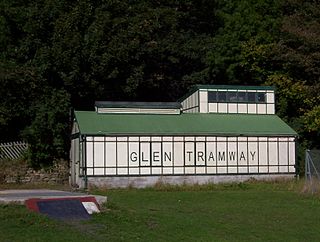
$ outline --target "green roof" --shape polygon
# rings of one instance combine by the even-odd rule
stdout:
[[[75,111],[75,116],[78,123],[81,134],[92,135],[214,135],[237,136],[241,135],[250,136],[297,136],[297,133],[292,129],[276,115],[233,114],[218,114],[196,113],[186,113],[179,115],[143,114],[99,114],[93,111]]]

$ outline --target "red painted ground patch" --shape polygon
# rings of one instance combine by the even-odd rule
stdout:
[[[87,211],[83,204],[84,203],[91,203],[95,205],[99,209],[99,205],[94,197],[67,197],[65,198],[50,198],[46,199],[34,198],[26,200],[25,204],[27,208],[33,211],[48,215],[50,217],[56,219],[66,220],[81,219],[89,219],[91,211]]]

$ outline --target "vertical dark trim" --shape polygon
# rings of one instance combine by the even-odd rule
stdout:
[[[249,174],[250,173],[249,158],[249,137],[246,137],[247,152],[247,173]]]
[[[116,175],[118,175],[118,147],[117,140],[117,136],[115,136],[115,153],[116,167]]]
[[[206,90],[207,96],[207,113],[210,113],[209,106],[210,108],[209,101],[209,92],[210,91]]]
[[[164,174],[163,171],[164,164],[163,163],[163,156],[164,158],[163,151],[163,136],[161,136],[160,142],[161,146],[160,150],[161,148],[161,165],[160,163],[161,167],[161,174],[163,175]]]
[[[229,114],[229,108],[230,102],[228,101],[229,95],[229,89],[225,89],[227,90],[226,93],[226,102],[225,102],[227,106],[227,110],[226,113]]]
[[[249,101],[248,98],[249,100],[248,93],[249,93],[247,89],[246,91],[247,98],[246,105],[246,114],[250,113],[249,112]]]
[[[258,99],[257,101],[258,97],[257,91],[256,89],[255,96],[255,100],[256,110],[256,114],[258,114],[258,110],[259,106],[258,105],[258,101],[257,103]]]
[[[79,138],[79,160],[78,173],[78,177],[77,177],[78,179],[81,174],[82,176],[82,174],[81,170],[83,165],[83,146],[82,135],[80,135]]]
[[[152,171],[152,140],[150,135],[149,137],[149,155],[150,159],[149,162],[150,174],[152,175],[153,174]]]
[[[226,173],[229,174],[229,158],[228,154],[229,148],[229,137],[226,137],[226,166],[227,170],[226,168]]]
[[[258,169],[258,173],[260,173],[260,137],[257,137],[257,155]]]
[[[287,145],[287,172],[289,172],[290,162],[290,150],[289,149],[290,145],[289,141],[290,143],[290,139],[291,138],[287,137],[287,143],[286,141]]]
[[[256,110],[256,114],[260,113],[259,112],[258,110],[259,108],[257,100],[257,92],[255,92],[255,102]]]
[[[207,158],[208,160],[207,151],[207,136],[204,136],[205,139],[204,144],[205,159],[205,174],[208,174],[207,169]]]
[[[265,97],[264,103],[266,107],[265,115],[266,114],[268,114],[268,110],[267,107],[268,109],[267,102],[267,91],[264,91],[264,99]]]
[[[220,103],[218,99],[218,91],[216,94],[217,100],[216,105],[217,103],[217,113],[219,113],[219,105]]]
[[[175,155],[174,151],[175,149],[174,148],[175,140],[173,135],[172,138],[172,174],[175,174]]]
[[[296,137],[294,138],[295,154],[295,168],[296,178],[299,178],[300,168],[299,169],[298,156],[298,152],[297,154],[298,148],[298,137]]]
[[[95,173],[95,160],[94,162],[95,158],[94,153],[95,149],[95,145],[94,136],[90,137],[92,138],[92,173],[94,177]]]
[[[236,141],[237,153],[237,158],[236,156],[237,162],[237,174],[239,174],[239,137],[236,137]]]
[[[237,97],[236,108],[237,106],[236,110],[238,110],[236,112],[238,115],[239,111],[239,100],[238,99],[239,89],[237,89],[236,93],[237,91]]]
[[[277,137],[277,160],[278,174],[280,171],[280,160],[279,157],[280,159],[279,154],[279,147],[280,149],[279,141],[279,137]]]
[[[199,114],[201,110],[200,107],[200,90],[198,90],[198,110]]]
[[[86,138],[87,138],[85,134],[84,137],[84,150],[85,158],[84,162],[85,160],[84,169],[84,175],[85,189],[89,188],[88,187],[87,172],[87,142]]]
[[[186,174],[185,171],[186,164],[185,159],[185,148],[186,150],[185,145],[185,136],[183,136],[183,174],[185,175]]]
[[[104,139],[103,143],[104,149],[103,147],[104,153],[104,175],[106,175],[106,168],[107,170],[106,166],[107,168],[106,157],[106,136],[104,136],[103,139]]]
[[[127,138],[127,172],[129,176],[130,174],[130,161],[129,160],[130,154],[129,149],[130,151],[129,136],[125,137]]]
[[[141,175],[141,143],[140,136],[138,136],[138,151],[139,155],[138,153],[139,163],[139,175]]]
[[[218,142],[218,138],[219,137],[215,136],[215,145],[216,147],[215,152],[216,150],[215,155],[215,161],[216,165],[215,163],[216,170],[216,174],[218,174],[218,163],[217,156],[218,158],[217,152],[218,154],[218,148],[217,150],[218,144],[217,146]]]
[[[267,138],[266,144],[267,142],[267,166],[268,170],[267,168],[269,174],[270,159],[269,161],[270,157],[269,156],[269,137],[265,137]]]
[[[82,148],[82,135],[80,135],[79,138],[79,148],[78,146],[79,151],[78,149],[79,157],[78,161],[79,163],[77,177],[75,177],[75,181],[77,180],[82,173],[80,173],[80,170],[83,162],[82,159],[82,155],[81,153],[83,149]],[[75,168],[75,173],[76,171],[76,167]],[[76,166],[76,162],[75,165]]]
[[[193,144],[194,148],[194,160],[195,174],[196,172],[196,167],[198,166],[197,161],[197,156],[196,158],[197,154],[196,149],[197,151],[196,146],[196,142],[197,144],[196,140],[197,140],[195,135],[193,138],[194,142],[193,140],[194,146]]]

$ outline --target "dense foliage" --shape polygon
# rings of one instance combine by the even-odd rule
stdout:
[[[35,166],[50,163],[53,158],[67,158],[69,132],[70,128],[69,112],[71,107],[83,110],[92,109],[94,100],[176,101],[192,84],[216,84],[273,85],[277,87],[278,114],[299,132],[301,143],[306,147],[319,147],[320,129],[319,82],[320,76],[320,4],[316,1],[292,0],[288,1],[250,0],[233,1],[215,0],[159,1],[139,0],[135,1],[105,0],[98,1],[82,0],[75,1],[55,0],[36,0],[32,1],[10,0],[2,0],[0,5],[0,141],[6,141],[22,138],[30,143],[29,157]]]

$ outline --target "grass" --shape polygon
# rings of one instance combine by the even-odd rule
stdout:
[[[302,185],[298,182],[284,182],[264,183],[254,182],[224,185],[188,186],[168,186],[160,184],[153,188],[138,190],[134,189],[118,190],[93,190],[94,193],[108,196],[108,202],[103,208],[103,212],[95,215],[89,221],[75,222],[61,222],[50,220],[44,216],[27,211],[23,206],[13,205],[0,205],[0,241],[183,241],[318,241],[320,237],[320,198],[299,193]]]

